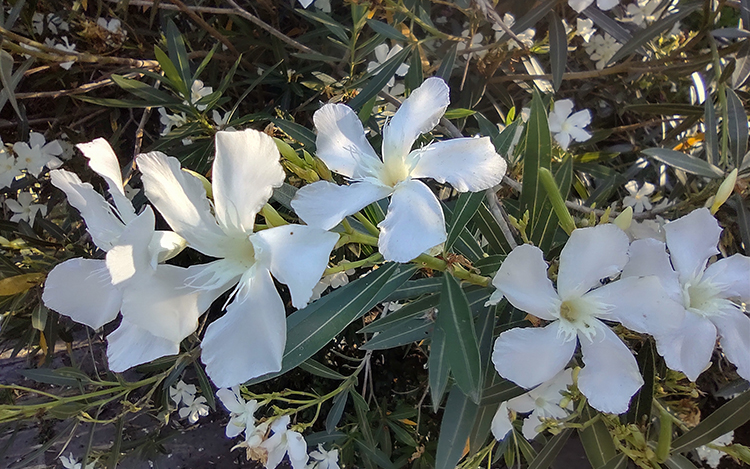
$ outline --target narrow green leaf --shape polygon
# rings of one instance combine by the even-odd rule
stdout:
[[[541,249],[546,252],[551,247],[558,229],[558,217],[556,211],[552,209],[552,203],[547,199],[542,208],[538,222],[533,228],[530,238]],[[573,169],[572,158],[568,157],[559,167],[555,173],[554,182],[559,189],[560,195],[563,200],[567,199],[570,190],[573,174]]]
[[[570,436],[573,432],[573,429],[567,428],[550,439],[546,445],[540,450],[536,458],[529,465],[528,469],[546,469],[550,466],[562,449]]]
[[[663,463],[670,469],[698,469],[698,467],[696,466],[688,459],[686,457],[679,454],[673,454]]]
[[[330,433],[334,432],[343,414],[349,394],[349,390],[347,389],[334,397],[331,408],[326,418],[326,431]]]
[[[503,402],[526,393],[529,392],[525,389],[508,380],[503,379],[495,384],[483,390],[482,398],[479,405],[483,406],[497,405]]]
[[[576,227],[575,223],[566,206],[559,189],[555,182],[551,172],[546,168],[539,168],[539,179],[543,186],[561,227],[565,230],[569,236]]]
[[[449,120],[465,118],[473,115],[477,112],[471,109],[459,108],[451,109],[446,111],[443,117]]]
[[[453,44],[444,55],[436,73],[435,72],[435,76],[442,78],[447,83],[450,78],[456,58],[457,48],[457,44]]]
[[[599,469],[627,469],[629,461],[628,457],[624,454],[620,454],[610,459],[605,465],[598,468]]]
[[[428,360],[428,377],[430,393],[433,411],[437,413],[447,386],[450,367],[447,359],[445,347],[445,334],[441,329],[437,328],[433,331]]]
[[[475,263],[474,262],[474,267],[479,269],[481,274],[488,276],[493,276],[495,272],[499,269],[502,263],[506,257],[505,255],[490,255]]]
[[[213,56],[218,49],[220,44],[217,42],[208,52],[201,62],[198,66],[194,74],[194,79],[197,79],[208,65],[213,57]]]
[[[484,197],[484,192],[464,192],[459,195],[455,206],[454,206],[450,221],[444,249],[447,253],[450,250],[462,231],[475,214]]]
[[[206,399],[207,403],[212,410],[216,411],[216,402],[214,390],[206,374],[202,364],[197,359],[193,361],[193,367],[196,373],[201,393]]]
[[[664,163],[675,168],[680,169],[686,172],[709,178],[718,178],[724,176],[723,172],[717,167],[703,160],[691,156],[681,152],[665,148],[652,148],[643,150],[643,153]]]
[[[531,105],[531,112],[526,127],[524,147],[522,190],[520,198],[520,215],[529,212],[530,226],[535,226],[539,219],[541,210],[545,200],[544,191],[538,177],[538,168],[545,168],[550,169],[551,161],[551,136],[548,123],[547,114],[542,97],[538,90],[534,90]]]
[[[747,391],[732,399],[700,422],[697,426],[673,441],[671,450],[675,453],[679,453],[691,450],[699,446],[709,443],[720,436],[733,430],[744,424],[750,420],[750,391]]]
[[[13,80],[13,75],[12,71],[14,63],[13,57],[9,53],[4,50],[0,50],[0,81],[3,86],[4,96],[10,101],[13,108],[19,118],[22,118],[22,114],[18,106],[14,91],[15,87],[12,82]]]
[[[293,139],[305,146],[308,151],[312,153],[315,151],[316,145],[315,147],[316,136],[314,132],[301,125],[288,120],[276,118],[272,118],[271,121],[278,127]]]
[[[368,18],[366,21],[369,26],[378,34],[386,38],[404,42],[408,42],[408,38],[395,28],[389,24],[372,19]]]
[[[440,278],[432,277],[419,279],[406,282],[383,301],[399,301],[405,299],[415,298],[421,295],[440,292],[442,282]],[[369,329],[367,332],[371,332]],[[388,317],[382,319],[384,320]]]
[[[689,5],[681,4],[679,11],[655,22],[640,31],[630,40],[621,47],[608,62],[608,64],[614,63],[636,51],[636,50],[669,29],[678,21],[686,17],[701,6],[704,2],[695,2]]]
[[[592,468],[597,468],[605,465],[607,461],[615,457],[617,453],[613,440],[606,426],[603,421],[599,420],[585,428],[579,430],[579,437]],[[583,423],[590,421],[598,414],[586,404],[582,412]]]
[[[647,340],[638,353],[638,362],[641,374],[644,379],[644,383],[636,395],[631,401],[630,407],[625,421],[639,425],[650,420],[654,389],[655,375],[655,365],[654,346],[652,340]]]
[[[406,304],[396,311],[369,324],[357,332],[360,333],[371,333],[384,331],[396,327],[400,327],[409,321],[413,321],[423,315],[432,308],[436,307],[439,303],[440,299],[440,295],[430,295],[426,297]]]
[[[323,25],[340,40],[344,43],[349,43],[350,40],[348,32],[351,30],[332,18],[331,16],[323,12],[319,11],[306,10],[299,8],[294,11],[304,16]]]
[[[633,112],[648,114],[653,114],[667,116],[679,115],[684,116],[699,116],[703,114],[704,110],[701,106],[677,103],[650,103],[648,104],[633,104],[624,106],[623,110]]]
[[[737,222],[741,238],[744,245],[744,251],[746,255],[750,254],[750,211],[739,193],[737,193],[732,196],[730,200],[733,201],[737,214]]]
[[[183,35],[179,31],[174,22],[170,19],[167,23],[166,34],[167,47],[169,56],[180,75],[185,86],[186,91],[190,90],[193,82],[187,51]]]
[[[730,152],[734,159],[732,163],[734,167],[739,167],[742,159],[747,151],[748,135],[748,119],[741,100],[733,90],[726,88],[728,123],[728,133],[730,148]]]
[[[454,469],[461,458],[468,437],[473,427],[478,409],[477,405],[463,393],[458,386],[454,386],[450,391],[441,423],[437,449],[435,458],[436,462],[435,469]]]
[[[397,469],[395,465],[393,464],[385,453],[379,449],[371,446],[359,440],[354,440],[358,448],[363,452],[376,463],[379,468],[388,469]]]
[[[560,18],[553,9],[548,15],[549,33],[550,57],[553,87],[557,91],[561,85],[567,62],[567,54],[568,50],[567,37],[564,26]]]
[[[408,71],[404,79],[405,85],[407,89],[412,90],[417,89],[424,80],[421,56],[418,51],[411,56],[409,71]]]
[[[485,203],[481,203],[478,209],[473,220],[477,228],[487,241],[490,249],[489,253],[504,254],[510,253],[511,249],[504,236],[494,217],[489,210]]]
[[[172,61],[165,52],[161,50],[158,46],[154,46],[155,57],[159,63],[160,67],[166,76],[166,81],[163,76],[161,80],[165,82],[183,96],[189,96],[189,92],[187,86],[183,81],[179,72]]]
[[[631,33],[619,23],[612,18],[608,13],[603,11],[593,4],[584,10],[584,14],[596,24],[599,28],[607,33],[622,44],[628,43],[633,37]],[[643,49],[641,49],[637,52],[643,53]]]
[[[386,85],[391,78],[395,75],[397,69],[405,62],[412,51],[412,47],[406,47],[383,64],[376,75],[371,78],[363,88],[361,92],[351,100],[348,104],[351,108],[357,110],[372,98],[376,96]]]
[[[317,376],[322,377],[327,379],[338,380],[343,380],[347,377],[311,358],[304,362],[299,365],[300,369]]]
[[[429,338],[434,326],[433,322],[428,320],[413,319],[396,325],[384,330],[373,337],[360,347],[364,350],[383,350],[398,347],[420,341]]]
[[[147,101],[152,106],[169,106],[181,104],[181,100],[171,95],[139,81],[127,78],[117,75],[112,75],[111,79],[124,90],[129,92]]]
[[[475,331],[471,312],[468,301],[458,282],[447,272],[443,277],[440,302],[436,324],[445,334],[445,347],[449,364],[458,387],[475,402],[479,402],[482,378],[481,364],[478,343]]]
[[[714,104],[712,97],[708,95],[705,100],[704,107],[704,120],[705,126],[704,141],[707,163],[714,165],[720,159],[718,138],[719,132],[716,119]]]
[[[91,383],[91,379],[85,373],[75,368],[68,367],[53,370],[46,368],[20,370],[20,374],[27,378],[35,381],[39,383],[56,385],[61,386],[78,387],[82,384],[87,384]]]

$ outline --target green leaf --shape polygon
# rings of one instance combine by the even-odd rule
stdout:
[[[685,116],[698,116],[703,115],[704,110],[701,106],[676,103],[654,103],[652,104],[633,104],[624,106],[623,110],[625,111],[668,116],[678,115]]]
[[[304,362],[299,365],[300,369],[301,369],[311,374],[328,379],[337,380],[342,380],[346,379],[346,377],[332,369],[315,360],[311,358]]]
[[[458,238],[461,232],[472,218],[476,212],[484,197],[484,192],[464,192],[459,195],[456,204],[453,209],[449,225],[447,236],[444,247],[444,251],[448,252]]]
[[[441,402],[448,383],[448,376],[450,368],[448,361],[446,351],[445,334],[441,329],[437,328],[433,331],[428,360],[428,377],[432,406],[434,412],[438,411]]]
[[[78,387],[83,384],[90,384],[91,380],[86,374],[76,368],[68,367],[53,370],[46,368],[20,370],[20,374],[27,378],[39,383],[56,385],[61,386]]]
[[[460,108],[456,108],[454,109],[450,109],[446,111],[443,117],[449,120],[455,119],[459,119],[474,115],[476,111],[470,109]]]
[[[440,302],[436,323],[436,327],[440,328],[445,334],[445,348],[449,364],[458,387],[475,402],[479,403],[482,378],[481,364],[478,343],[473,323],[473,319],[468,301],[458,282],[447,272],[443,277]]]
[[[0,81],[3,86],[3,96],[9,100],[16,114],[20,118],[22,118],[22,114],[20,111],[15,95],[14,90],[17,84],[13,85],[13,75],[12,71],[14,63],[13,56],[4,50],[0,50]]]
[[[112,75],[111,79],[124,90],[129,92],[145,100],[152,106],[172,106],[181,104],[182,100],[139,81],[127,78],[117,75]]]
[[[482,397],[480,404],[482,406],[497,405],[503,402],[526,393],[529,392],[525,389],[508,380],[503,380],[483,390]]]
[[[396,311],[369,324],[357,332],[360,333],[371,333],[384,331],[396,327],[401,327],[406,323],[414,320],[424,315],[426,311],[437,306],[440,300],[440,296],[435,294],[406,304]]]
[[[440,292],[442,282],[440,278],[436,277],[429,277],[405,282],[404,284],[387,297],[384,301],[399,301],[405,299],[414,298],[421,295]],[[364,328],[361,332],[365,332]],[[382,319],[384,320],[388,317]]]
[[[412,47],[405,47],[404,49],[392,57],[381,66],[377,74],[370,79],[359,94],[351,100],[348,104],[351,108],[357,110],[372,98],[376,96],[384,88],[388,82],[395,74],[397,69],[405,62],[412,51]]]
[[[573,431],[571,428],[567,428],[550,439],[529,465],[528,469],[547,469],[552,463],[564,446]]]
[[[748,135],[748,119],[741,100],[733,90],[726,88],[728,123],[728,132],[730,152],[734,159],[732,163],[734,167],[739,167],[742,159],[747,151]],[[709,132],[707,127],[707,133]]]
[[[703,2],[696,2],[690,5],[681,4],[678,12],[663,18],[653,23],[647,27],[641,30],[630,40],[621,47],[607,63],[612,64],[634,52],[645,44],[671,28],[676,22],[684,18],[700,7]]]
[[[376,463],[379,468],[388,469],[397,469],[395,465],[393,464],[385,453],[379,449],[369,445],[357,439],[358,440],[354,440],[357,446],[365,455],[371,459]]]
[[[630,407],[627,414],[626,421],[629,423],[634,423],[638,425],[649,421],[652,406],[654,389],[655,375],[655,365],[654,346],[652,340],[647,340],[638,353],[638,362],[641,374],[644,379],[644,383],[636,395],[631,401]]]
[[[544,190],[538,178],[538,169],[542,167],[550,170],[551,160],[551,138],[546,111],[541,94],[535,88],[530,106],[531,110],[526,127],[524,147],[522,190],[520,198],[520,208],[519,213],[523,214],[528,210],[530,226],[534,227],[538,223],[545,200]]]
[[[713,100],[710,95],[706,97],[704,105],[705,111],[704,116],[706,132],[704,134],[704,143],[706,155],[706,158],[709,164],[715,164],[719,158],[719,147],[718,138],[719,132],[716,120],[714,104]]]
[[[675,168],[680,169],[686,172],[709,178],[718,178],[724,176],[723,172],[717,167],[703,160],[691,156],[681,152],[665,148],[652,148],[643,150],[643,153],[664,163]]]
[[[609,16],[608,12],[605,12],[594,6],[592,6],[586,9],[585,14],[591,20],[601,29],[609,34],[620,43],[624,44],[629,42],[633,36],[630,32]],[[642,48],[641,49],[637,52],[644,53]]]
[[[192,74],[190,70],[190,65],[184,39],[174,22],[170,19],[167,23],[166,34],[167,47],[169,56],[177,70],[185,86],[186,93],[190,90],[193,82]]]
[[[452,73],[453,68],[456,58],[457,48],[457,44],[453,44],[448,50],[443,57],[439,67],[435,74],[435,76],[442,78],[446,83],[448,82]]]
[[[553,87],[557,91],[562,83],[563,77],[567,63],[567,56],[568,48],[567,37],[563,23],[557,13],[553,10],[548,14],[549,32],[550,56]]]
[[[296,141],[304,145],[309,152],[314,153],[316,147],[315,143],[316,139],[315,133],[307,128],[301,125],[288,120],[277,118],[272,118],[271,121],[278,127]]]
[[[476,226],[487,241],[490,249],[490,253],[502,254],[506,254],[510,252],[511,248],[492,214],[486,204],[481,203],[475,215],[473,220]]]
[[[413,53],[411,57],[409,70],[404,78],[405,85],[407,89],[412,90],[417,89],[424,80],[421,56],[418,52],[414,54]]]
[[[730,200],[734,202],[735,209],[737,213],[737,222],[741,238],[744,245],[744,251],[746,255],[750,253],[750,211],[744,202],[742,197],[739,193],[735,193]]]
[[[347,389],[334,397],[331,408],[326,418],[326,430],[329,434],[333,432],[341,419],[349,394],[349,390]]]
[[[613,440],[605,423],[600,419],[587,427],[579,430],[579,437],[589,461],[594,469],[604,465],[606,462],[615,457],[617,453]],[[598,414],[586,404],[582,412],[583,423],[590,421]]]
[[[541,249],[546,252],[551,247],[558,229],[558,217],[549,199],[545,199],[543,207],[541,211],[539,220],[533,228],[530,238]],[[557,170],[554,177],[555,183],[559,189],[560,196],[562,200],[566,200],[570,190],[573,174],[573,169],[572,158],[567,157]],[[567,212],[567,207],[563,209]]]
[[[750,421],[750,391],[747,391],[732,399],[700,422],[697,426],[673,441],[671,450],[675,453],[680,453],[691,450],[697,447],[708,443],[730,431],[735,429],[749,421]]]
[[[669,457],[664,463],[669,469],[699,469],[691,461],[684,456],[678,454],[674,454]]]
[[[620,454],[612,458],[604,465],[597,469],[627,469],[629,461],[628,457],[624,454]]]
[[[187,88],[187,84],[182,81],[182,77],[172,61],[165,52],[161,50],[157,45],[154,49],[155,56],[158,62],[160,67],[166,76],[166,80],[162,79],[167,82],[169,86],[173,87],[177,92],[184,96],[189,96],[189,89]]]
[[[330,16],[323,12],[319,12],[310,10],[310,11],[298,8],[294,11],[304,16],[323,25],[340,40],[345,43],[349,43],[350,39],[348,33],[350,29],[335,20]]]
[[[395,28],[389,24],[368,18],[366,21],[369,26],[378,34],[386,38],[404,42],[408,42],[408,38]]]
[[[472,430],[478,409],[477,405],[461,392],[459,386],[454,386],[450,391],[441,423],[436,454],[436,469],[454,469],[461,458],[468,437]]]
[[[434,326],[432,321],[421,319],[411,319],[380,332],[360,347],[364,350],[383,350],[398,347],[429,338]]]
[[[490,255],[473,264],[475,268],[479,269],[482,275],[490,276],[494,275],[500,267],[502,263],[506,257],[505,255]]]

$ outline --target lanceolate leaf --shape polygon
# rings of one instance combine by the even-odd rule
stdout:
[[[508,254],[511,250],[510,246],[504,236],[494,217],[485,203],[482,203],[478,209],[473,220],[480,232],[488,242],[490,248],[489,252],[499,254]]]
[[[677,454],[670,456],[664,463],[668,469],[698,469],[698,467],[691,462],[691,461],[684,456]]]
[[[381,66],[377,74],[370,79],[359,94],[348,103],[352,109],[357,110],[368,101],[379,93],[387,83],[394,75],[399,67],[405,62],[412,51],[412,47],[406,47],[395,55]]]
[[[739,167],[742,159],[747,151],[748,135],[748,119],[741,101],[735,92],[728,88],[726,89],[728,121],[728,134],[730,146],[730,153],[733,158],[732,165],[735,167]]]
[[[454,469],[461,458],[468,438],[471,432],[477,414],[478,406],[464,394],[458,386],[454,386],[449,395],[441,424],[436,455],[436,469]]]
[[[430,354],[428,360],[428,376],[432,407],[434,412],[438,411],[444,393],[448,382],[448,376],[450,368],[448,362],[445,350],[445,333],[438,328],[433,331],[430,347]]]
[[[730,431],[735,429],[744,424],[750,420],[750,391],[747,391],[742,394],[734,398],[715,411],[694,428],[673,441],[672,446],[672,452],[679,453],[687,451],[708,443]]]
[[[440,77],[447,82],[449,81],[452,72],[453,66],[455,62],[457,50],[457,44],[454,44],[446,53],[443,57],[440,65],[435,75],[436,76]]]
[[[546,469],[550,466],[564,446],[573,431],[571,428],[567,428],[560,433],[551,438],[529,465],[529,469]]]
[[[603,466],[597,469],[627,469],[629,460],[625,454],[620,454],[611,459]]]
[[[377,33],[381,35],[386,38],[405,42],[409,40],[406,37],[394,27],[386,23],[371,19],[367,19],[367,24]]]
[[[712,178],[716,178],[723,177],[723,173],[719,168],[704,161],[681,152],[665,148],[653,148],[642,150],[643,153],[671,166],[696,175]]]
[[[315,145],[316,137],[315,133],[301,125],[284,119],[274,118],[270,120],[283,131],[295,140],[304,145],[307,151],[314,152],[316,147]]]
[[[189,90],[192,85],[193,80],[186,48],[183,36],[179,31],[173,21],[169,20],[167,24],[166,39],[167,41],[169,57],[178,71],[186,90]]]
[[[599,420],[585,428],[579,430],[579,436],[589,461],[594,468],[598,468],[605,465],[607,461],[613,458],[617,455],[616,449],[612,438],[606,426],[603,421]],[[587,405],[583,410],[582,415],[584,423],[594,418],[597,413]]]
[[[719,160],[718,128],[716,120],[714,104],[712,97],[709,94],[706,98],[704,105],[705,112],[704,117],[705,129],[706,129],[704,141],[707,163],[714,165]]]
[[[445,347],[451,369],[457,384],[466,395],[474,402],[479,402],[482,378],[479,348],[468,301],[458,282],[451,275],[446,273],[443,277],[440,302],[436,324],[445,334],[446,343]]]
[[[520,208],[519,213],[523,216],[524,212],[529,211],[530,226],[535,226],[538,222],[545,199],[544,189],[538,179],[538,168],[542,167],[550,169],[551,159],[551,137],[548,123],[547,112],[540,93],[535,89],[531,104],[531,112],[526,127],[523,163],[523,184],[520,199]]]
[[[644,379],[644,384],[632,400],[626,419],[628,423],[641,424],[650,420],[654,388],[655,372],[655,358],[652,340],[647,340],[644,345],[638,353],[638,362],[641,373]]]
[[[553,10],[548,14],[549,32],[550,56],[551,68],[553,80],[552,80],[554,89],[558,90],[562,82],[563,76],[567,62],[567,54],[568,50],[567,37],[564,26],[559,16]]]

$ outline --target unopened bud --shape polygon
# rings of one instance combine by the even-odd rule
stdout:
[[[710,210],[711,214],[715,214],[718,210],[726,201],[733,192],[736,182],[738,173],[738,169],[736,167],[725,179],[719,187],[712,203]]]
[[[632,207],[628,206],[613,220],[613,224],[614,224],[624,231],[628,229],[632,223],[633,217],[633,211]]]

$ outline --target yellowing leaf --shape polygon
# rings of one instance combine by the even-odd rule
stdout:
[[[18,294],[24,292],[40,283],[45,277],[45,275],[41,273],[29,273],[7,278],[0,280],[0,296],[9,296]]]

